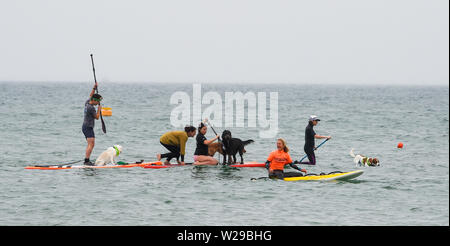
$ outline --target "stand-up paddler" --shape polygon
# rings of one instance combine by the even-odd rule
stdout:
[[[315,145],[315,139],[331,139],[331,136],[323,136],[316,134],[313,128],[313,127],[317,125],[320,120],[316,115],[310,115],[308,125],[305,130],[305,141],[304,150],[309,160],[309,162],[301,162],[297,164],[304,164],[315,165],[316,163],[316,159],[315,154],[314,152],[316,148]]]
[[[95,137],[94,130],[95,120],[99,120],[101,109],[100,101],[102,100],[102,96],[99,94],[95,94],[95,90],[98,84],[96,83],[90,94],[89,99],[85,102],[84,113],[84,119],[82,127],[82,131],[85,137],[87,142],[87,146],[85,154],[84,165],[94,165],[90,160],[91,153],[95,145]],[[97,111],[95,108],[96,104],[98,106]]]

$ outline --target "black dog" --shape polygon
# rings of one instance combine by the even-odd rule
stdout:
[[[239,154],[241,158],[241,164],[245,163],[244,162],[243,159],[243,155],[246,151],[245,152],[244,146],[245,146],[255,141],[251,140],[243,141],[240,139],[236,138],[232,138],[231,132],[228,130],[224,130],[222,134],[223,150],[224,159],[224,163],[227,163],[227,155],[228,157],[228,164],[231,164],[231,158],[233,155],[233,163],[236,163],[236,155],[239,151]]]

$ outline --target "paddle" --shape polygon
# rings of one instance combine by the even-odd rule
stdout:
[[[217,133],[212,126],[209,121],[208,118],[205,118],[204,122],[206,122],[211,128],[217,137],[218,134]],[[220,137],[219,135],[218,142],[221,143],[222,141]],[[219,155],[219,163],[220,161],[220,153]]]
[[[63,166],[70,165],[84,161],[85,160],[78,160],[80,161],[75,161],[67,163],[60,164],[40,165],[32,165],[30,166],[37,167],[44,167],[59,166]]]
[[[206,122],[211,128],[217,137],[218,134],[217,133],[212,126],[209,121],[208,118],[205,118],[204,122]],[[218,139],[220,143],[221,141],[220,136]]]
[[[93,54],[90,54],[91,58],[92,65],[94,78],[95,84],[97,84],[95,69],[93,58]],[[106,135],[106,127],[102,116],[101,109],[100,111],[100,115],[102,126],[102,130]],[[96,87],[96,92],[98,95],[98,87]],[[99,104],[100,106],[100,103]]]
[[[295,161],[294,164],[300,164],[300,162],[302,162],[306,157],[307,159],[307,155],[303,156],[299,161]],[[320,147],[326,142],[330,139],[325,139],[324,141],[317,146],[314,150],[318,149]]]

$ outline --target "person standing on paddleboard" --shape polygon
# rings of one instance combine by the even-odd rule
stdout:
[[[158,162],[163,158],[167,158],[164,164],[166,165],[170,164],[170,160],[173,158],[177,159],[178,164],[184,165],[185,164],[184,160],[186,143],[189,137],[194,137],[196,134],[196,128],[192,126],[188,126],[182,131],[174,131],[168,132],[164,134],[160,137],[160,143],[171,152],[164,154],[157,154]],[[181,161],[179,160],[181,156]]]
[[[320,120],[316,115],[310,115],[308,125],[305,130],[305,141],[304,150],[309,160],[309,162],[300,162],[297,164],[304,164],[315,165],[316,163],[315,153],[314,152],[316,148],[315,145],[315,139],[331,139],[331,136],[323,136],[316,134],[313,128],[313,127],[317,125]]]
[[[198,133],[196,139],[197,144],[196,149],[194,153],[194,165],[216,165],[218,164],[218,160],[208,155],[208,145],[212,143],[220,137],[221,136],[217,135],[213,138],[211,140],[207,140],[205,136],[205,135],[207,131],[207,126],[202,122],[201,122],[198,128]]]
[[[85,136],[87,142],[87,146],[86,150],[85,155],[84,165],[94,165],[90,160],[90,156],[95,145],[95,136],[93,128],[94,128],[95,120],[99,120],[101,109],[100,101],[102,100],[102,96],[100,94],[96,94],[95,91],[97,86],[97,82],[91,92],[89,98],[85,103],[84,112],[84,119],[82,127],[82,131]],[[98,105],[97,112],[94,106]]]
[[[269,171],[269,178],[275,178],[282,179],[285,177],[294,177],[303,176],[302,172],[306,173],[306,169],[301,169],[293,164],[293,162],[289,154],[289,149],[286,144],[285,140],[280,137],[277,141],[277,150],[271,152],[266,162],[266,167]],[[284,172],[284,166],[289,164],[293,168],[301,172]]]

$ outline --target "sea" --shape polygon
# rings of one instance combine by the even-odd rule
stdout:
[[[156,154],[166,152],[158,138],[167,131],[183,130],[183,125],[177,121],[186,116],[192,125],[197,126],[194,115],[200,107],[203,113],[212,108],[212,97],[218,98],[220,115],[212,126],[219,135],[226,129],[231,131],[234,137],[255,142],[245,147],[244,162],[264,162],[271,151],[275,150],[278,137],[286,140],[293,160],[303,158],[304,135],[309,115],[316,115],[322,120],[314,128],[317,134],[333,137],[316,151],[317,165],[301,165],[310,173],[363,170],[363,175],[349,181],[307,181],[289,182],[264,178],[251,180],[268,176],[265,168],[233,168],[225,165],[211,166],[187,166],[159,169],[129,168],[50,170],[27,170],[26,166],[70,163],[84,160],[86,141],[81,130],[85,102],[93,86],[93,82],[0,82],[0,225],[6,226],[296,226],[449,226],[449,86],[425,86],[293,84],[181,83],[145,83],[111,82],[99,83],[99,92],[103,97],[102,105],[111,108],[112,116],[103,116],[107,133],[102,133],[100,119],[95,124],[96,143],[91,159],[95,160],[104,150],[116,144],[123,146],[123,152],[116,160],[125,162],[156,161]],[[239,123],[242,119],[228,112],[227,97],[230,93],[241,93],[250,97],[255,95],[257,106],[265,101],[266,114],[250,119],[255,106],[251,103],[244,102],[243,125]],[[355,153],[380,159],[380,167],[361,167],[356,165],[349,153],[353,147]],[[196,145],[195,138],[189,138],[186,148],[186,162],[192,162]],[[262,135],[271,116],[272,135]],[[185,107],[185,115],[177,114],[183,102]],[[208,128],[207,139],[215,136],[212,128]],[[185,101],[178,100],[177,95],[189,99]],[[401,141],[403,148],[396,147]],[[317,138],[316,145],[323,141]]]

